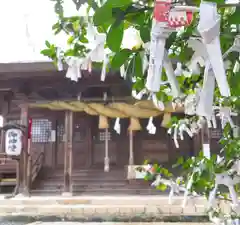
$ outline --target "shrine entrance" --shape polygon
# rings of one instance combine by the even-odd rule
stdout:
[[[91,128],[90,124],[91,124],[90,116],[81,114],[82,113],[74,113],[73,124],[73,141],[72,151],[73,161],[73,166],[72,164],[73,169],[89,168],[90,167],[92,163],[91,156]]]

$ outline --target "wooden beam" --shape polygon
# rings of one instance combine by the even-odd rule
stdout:
[[[67,71],[67,67],[65,67],[63,71],[57,71],[53,64],[51,63],[31,63],[1,64],[0,62],[0,80],[7,80],[13,78],[28,78],[47,77],[58,76],[65,77]],[[82,79],[90,77],[99,77],[100,81],[100,77],[101,71],[95,69],[90,72],[86,70],[82,70]],[[106,79],[110,78],[108,77],[110,76],[114,76],[120,73],[113,71],[111,71],[107,74]]]
[[[56,71],[56,67],[54,66],[52,62],[32,62],[28,63],[0,63],[0,73],[9,73],[22,72],[24,73],[29,72],[46,71]]]
[[[49,77],[29,78],[20,78],[1,80],[0,85],[0,90],[13,90],[14,92],[18,92],[23,93],[26,85],[30,88],[31,91],[37,91],[46,88],[52,88],[57,89],[61,88],[67,90],[76,89],[80,91],[85,90],[87,86],[88,87],[107,87],[113,85],[124,85],[124,80],[117,76],[109,76],[106,80],[105,82],[101,82],[100,80],[93,76],[91,76],[87,78],[83,78],[76,82],[71,81],[71,80],[64,77],[59,76],[54,78],[54,80],[50,75]]]

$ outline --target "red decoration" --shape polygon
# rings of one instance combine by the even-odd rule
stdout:
[[[169,14],[168,23],[169,27],[173,27],[175,28],[183,26],[187,26],[190,25],[193,19],[193,12],[179,11],[170,11]]]
[[[167,23],[169,27],[175,28],[183,26],[187,26],[190,25],[193,19],[193,12],[189,12],[185,11],[184,10],[180,11],[171,10],[171,0],[155,0],[155,3],[153,16],[156,21],[160,22]]]
[[[171,0],[167,0],[165,1],[161,0],[157,0],[155,1],[154,12],[154,19],[155,17],[156,21],[161,22],[168,22],[169,12],[171,8]]]
[[[31,139],[32,135],[32,119],[29,119],[28,124],[28,139]]]

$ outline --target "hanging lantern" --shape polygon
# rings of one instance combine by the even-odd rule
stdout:
[[[5,140],[5,151],[7,155],[12,156],[19,156],[21,154],[22,146],[22,141],[23,133],[21,129],[15,128],[10,128],[6,131]]]

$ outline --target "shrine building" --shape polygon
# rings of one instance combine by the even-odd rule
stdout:
[[[152,163],[158,163],[170,168],[180,156],[190,157],[197,154],[201,147],[201,134],[197,135],[191,138],[186,134],[183,141],[179,140],[180,148],[176,148],[171,136],[167,132],[166,123],[172,115],[183,117],[183,109],[173,109],[171,105],[166,106],[164,111],[157,110],[151,101],[146,100],[136,101],[131,95],[131,85],[118,74],[113,72],[108,74],[105,82],[100,82],[100,75],[99,71],[83,72],[83,76],[77,83],[65,78],[66,71],[58,72],[51,63],[18,63],[0,64],[0,85],[1,113],[3,120],[3,125],[10,124],[20,124],[26,127],[22,152],[20,157],[11,158],[5,155],[5,131],[1,131],[0,186],[2,191],[7,187],[16,187],[15,192],[28,195],[49,194],[62,194],[66,193],[78,195],[91,194],[162,194],[154,189],[133,169],[142,164],[147,160]],[[210,131],[211,141],[211,152],[219,149],[217,142],[221,136],[221,129]],[[154,117],[153,122],[156,128],[155,134],[150,134],[146,128],[150,117]]]

